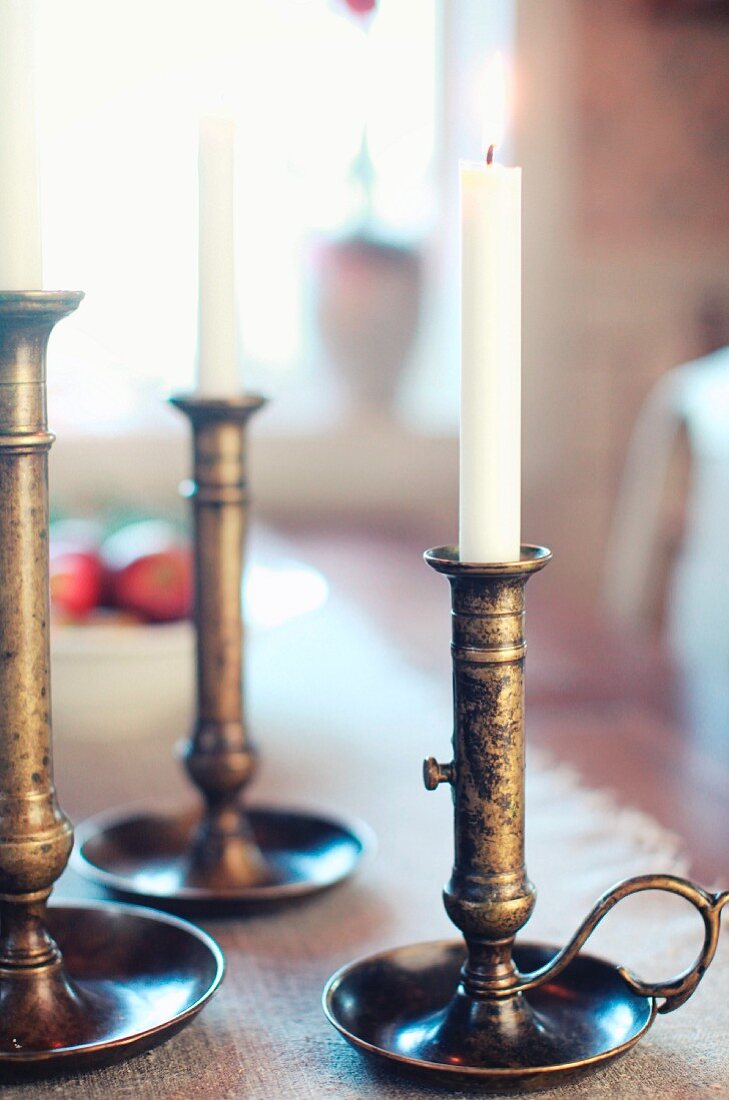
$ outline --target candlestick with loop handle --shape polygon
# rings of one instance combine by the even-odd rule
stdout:
[[[675,1010],[693,993],[715,954],[722,908],[729,902],[729,892],[712,894],[684,879],[666,874],[644,875],[621,882],[602,896],[564,949],[515,941],[535,906],[535,893],[524,866],[524,591],[527,580],[552,558],[548,549],[526,545],[518,562],[489,564],[461,562],[454,546],[427,551],[426,563],[449,579],[452,589],[454,725],[454,759],[446,765],[428,757],[424,766],[424,783],[431,791],[443,783],[453,787],[456,859],[443,895],[446,911],[463,936],[463,941],[420,944],[389,951],[343,968],[329,980],[323,999],[329,1020],[354,1045],[405,1070],[424,1072],[447,1080],[480,1078],[496,1087],[546,1086],[555,1077],[577,1074],[630,1049],[649,1028],[657,1014]],[[704,944],[694,964],[676,978],[662,983],[646,983],[625,969],[579,952],[595,928],[620,899],[645,890],[663,890],[684,898],[697,908],[704,925]]]

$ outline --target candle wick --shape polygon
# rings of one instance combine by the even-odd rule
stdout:
[[[493,164],[494,155],[495,149],[495,145],[491,144],[488,149],[486,157],[486,161],[487,165]]]

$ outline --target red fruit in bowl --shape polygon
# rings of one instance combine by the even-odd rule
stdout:
[[[108,577],[110,602],[115,606],[154,622],[164,622],[182,619],[189,616],[192,604],[193,575],[191,554],[172,526],[160,521],[148,521],[130,525],[120,530],[106,540],[102,548],[102,554]]]
[[[189,551],[174,549],[142,556],[112,576],[112,595],[115,606],[143,616],[149,621],[162,622],[178,620],[188,616],[191,608],[192,574]]]
[[[50,565],[50,591],[52,604],[54,611],[71,618],[85,618],[97,605],[101,595],[103,579],[103,569],[100,559],[92,553],[64,550],[52,551]]]

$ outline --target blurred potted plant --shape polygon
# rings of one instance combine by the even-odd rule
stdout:
[[[350,178],[357,193],[357,211],[351,228],[340,236],[319,242],[316,254],[317,303],[316,320],[326,354],[336,372],[340,375],[357,410],[389,410],[393,403],[403,365],[416,333],[421,297],[421,254],[415,247],[398,242],[379,227],[375,207],[376,173],[369,150],[367,127],[365,122],[358,154],[351,167]],[[364,34],[368,34],[376,13],[376,0],[342,0],[352,16],[360,22]]]

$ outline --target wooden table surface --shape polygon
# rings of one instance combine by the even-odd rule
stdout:
[[[401,942],[453,935],[438,896],[453,853],[450,798],[423,792],[417,773],[423,755],[446,753],[450,731],[449,595],[447,585],[421,563],[422,542],[416,536],[298,529],[285,532],[299,557],[321,568],[331,584],[331,605],[320,614],[251,638],[250,708],[263,759],[255,793],[258,801],[316,804],[367,818],[379,834],[379,857],[354,881],[308,903],[267,917],[205,922],[228,956],[228,974],[219,994],[187,1031],[144,1058],[81,1078],[19,1089],[21,1097],[125,1098],[142,1100],[330,1098],[357,1100],[436,1096],[438,1091],[399,1083],[379,1071],[367,1070],[323,1019],[318,1002],[323,982],[335,967],[364,953]],[[631,648],[543,599],[535,579],[528,597],[528,729],[531,746],[575,766],[587,786],[612,789],[620,800],[644,810],[684,838],[695,876],[709,885],[727,875],[727,764],[683,724],[671,669],[658,649]],[[632,863],[616,832],[593,859],[589,843],[573,853],[569,844],[571,780],[565,786],[564,822],[554,812],[554,790],[548,775],[543,792],[531,795],[539,825],[527,832],[529,868],[541,891],[531,933],[562,943],[599,892],[622,874],[657,868]],[[719,1003],[720,970],[705,980],[706,994],[655,1026],[653,1038],[609,1071],[598,1094],[589,1083],[569,1087],[564,1096],[720,1096],[717,1054],[727,1017],[702,1017],[702,1005]],[[182,731],[170,730],[151,743],[84,744],[68,738],[56,744],[56,774],[62,805],[75,820],[122,802],[189,804],[193,797],[171,752]],[[650,910],[641,925],[616,922],[606,954],[629,946],[627,963],[643,970],[658,918]],[[93,889],[67,873],[56,894],[95,896]],[[690,961],[679,941],[677,954],[658,958],[667,974]],[[593,812],[577,792],[574,812]],[[647,955],[631,956],[633,933]],[[687,919],[689,942],[697,932],[693,913]],[[595,827],[611,832],[598,807]]]

